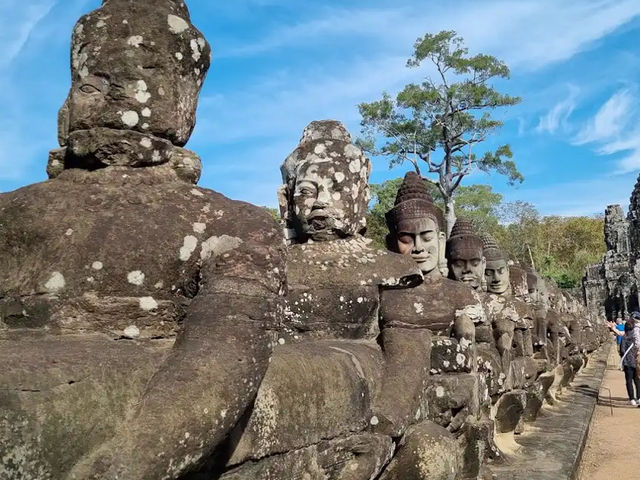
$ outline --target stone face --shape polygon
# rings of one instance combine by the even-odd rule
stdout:
[[[101,8],[81,18],[74,28],[71,51],[72,87],[59,115],[59,143],[64,149],[51,154],[48,170],[49,178],[57,176],[62,168],[97,169],[117,165],[140,167],[163,164],[182,164],[180,148],[187,142],[195,125],[195,116],[198,96],[209,67],[211,50],[204,36],[191,24],[186,4],[165,0],[132,3],[121,0],[104,1]],[[201,167],[192,165],[198,169],[197,175],[180,176],[187,181],[197,181]]]
[[[282,216],[286,224],[287,237],[291,243],[304,243],[309,239],[322,241],[348,237],[365,231],[368,202],[370,198],[368,180],[371,170],[370,161],[358,147],[353,144],[347,131],[339,122],[328,120],[312,123],[305,129],[300,144],[287,158],[281,168],[284,183],[279,192]]]

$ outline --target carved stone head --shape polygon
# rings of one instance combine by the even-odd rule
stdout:
[[[502,251],[493,237],[487,234],[482,235],[483,247],[483,254],[486,260],[485,277],[488,292],[498,295],[511,295],[510,280],[510,274],[507,256]]]
[[[544,279],[539,276],[535,271],[527,271],[528,297],[529,301],[538,314],[546,314],[549,308],[549,298],[547,288]]]
[[[184,147],[193,130],[199,93],[210,64],[210,46],[202,34],[191,24],[188,10],[184,1],[174,0],[104,0],[100,8],[81,18],[74,28],[71,53],[72,85],[67,99],[59,114],[59,143],[67,148],[65,161],[68,167],[91,169],[114,165],[145,166],[167,163],[172,159],[174,147]]]
[[[527,298],[528,292],[527,273],[524,269],[517,265],[511,265],[509,269],[510,277],[510,282],[512,291],[514,296],[519,299],[524,300]]]
[[[325,241],[353,236],[364,232],[366,228],[366,214],[370,197],[368,181],[371,170],[370,161],[359,148],[352,143],[350,135],[341,123],[333,120],[314,121],[305,129],[300,144],[288,157],[281,168],[284,184],[279,191],[279,197],[281,214],[286,224],[286,236],[290,243],[303,243],[310,240],[317,241]]]
[[[462,219],[458,219],[452,230],[451,235],[447,243],[447,251],[446,255],[448,262],[450,278],[466,283],[474,289],[480,289],[482,285],[485,271],[486,260],[483,254],[483,243],[481,238],[475,234],[474,229],[470,221]]]
[[[388,245],[391,250],[399,253],[409,255],[415,260],[424,275],[440,275],[446,272],[445,247],[446,238],[443,213],[434,203],[426,187],[425,180],[415,172],[411,171],[406,174],[397,195],[394,208],[386,213],[386,220],[390,233],[388,240]]]

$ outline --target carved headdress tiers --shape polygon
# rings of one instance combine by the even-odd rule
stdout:
[[[487,234],[483,234],[481,238],[483,243],[483,254],[487,261],[487,262],[496,261],[502,261],[500,260],[508,261],[507,257],[499,247],[495,239],[491,235]]]
[[[387,212],[386,217],[387,225],[391,231],[395,231],[399,221],[408,219],[423,218],[430,218],[435,222],[441,231],[444,230],[444,217],[442,211],[434,203],[423,178],[415,172],[411,171],[406,174],[397,195],[394,208]]]
[[[447,242],[447,258],[451,260],[454,259],[462,259],[481,258],[483,255],[483,241],[475,232],[472,223],[466,219],[460,218],[456,222],[451,232],[450,238]]]

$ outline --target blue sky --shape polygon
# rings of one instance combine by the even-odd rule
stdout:
[[[490,144],[509,143],[526,182],[514,189],[498,175],[472,174],[464,183],[489,183],[509,201],[521,200],[533,203],[543,214],[586,215],[602,212],[608,203],[627,204],[640,168],[640,2],[636,0],[460,0],[455,2],[404,0],[330,0],[319,2],[292,0],[190,0],[192,21],[203,31],[213,47],[214,60],[201,97],[197,127],[188,146],[202,156],[205,167],[200,185],[255,204],[275,206],[280,164],[297,143],[304,127],[312,120],[331,118],[343,121],[355,137],[359,132],[358,102],[377,100],[384,90],[394,94],[407,83],[421,80],[421,70],[404,68],[416,37],[450,28],[462,35],[471,51],[493,54],[509,63],[513,77],[498,88],[524,98],[519,106],[495,113],[506,124]],[[0,0],[0,191],[9,191],[44,179],[48,150],[56,147],[56,116],[69,88],[69,45],[71,28],[79,16],[99,6],[100,0]],[[389,170],[385,159],[374,159],[373,183],[403,175],[409,166]]]

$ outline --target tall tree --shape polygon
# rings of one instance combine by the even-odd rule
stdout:
[[[522,182],[523,177],[512,160],[512,152],[508,145],[501,146],[494,151],[477,152],[480,143],[502,126],[502,122],[491,117],[490,109],[518,104],[519,98],[500,93],[489,84],[492,79],[509,78],[509,69],[503,62],[492,56],[481,54],[470,56],[460,37],[454,31],[443,31],[434,35],[428,34],[416,41],[413,55],[407,62],[408,67],[417,68],[427,61],[431,62],[431,73],[421,84],[408,84],[394,99],[386,92],[380,101],[359,104],[363,137],[359,144],[371,154],[391,157],[390,166],[410,162],[420,175],[421,165],[425,165],[429,181],[437,186],[445,201],[445,211],[449,233],[455,221],[454,193],[464,177],[476,169],[487,172],[494,171],[507,176],[509,183]],[[379,144],[380,134],[385,139]]]

